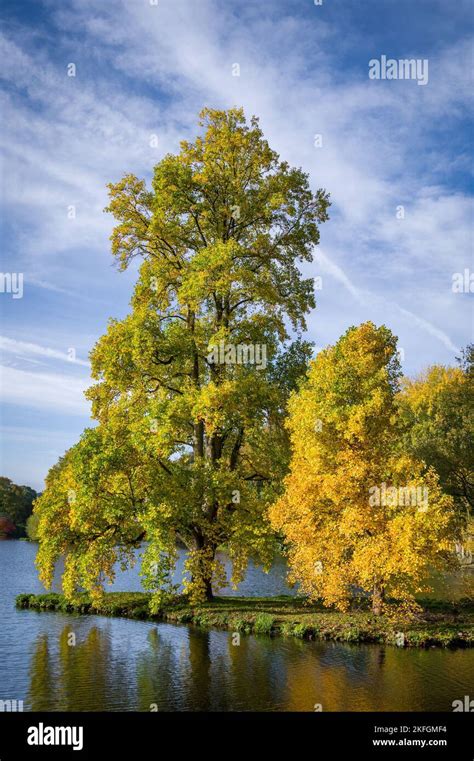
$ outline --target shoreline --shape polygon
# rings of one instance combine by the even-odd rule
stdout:
[[[80,615],[103,615],[159,623],[190,624],[204,628],[212,628],[247,634],[294,637],[305,640],[342,642],[359,644],[370,643],[412,648],[449,647],[474,647],[474,601],[465,599],[457,602],[423,601],[423,613],[410,622],[373,615],[368,609],[344,613],[325,608],[318,604],[308,604],[304,599],[287,596],[269,597],[216,597],[214,601],[200,604],[191,604],[180,595],[154,615],[149,612],[150,594],[145,592],[105,592],[100,604],[92,604],[87,594],[80,595],[78,601],[73,603],[66,600],[64,595],[56,593],[16,595],[16,608],[40,611],[52,611]]]

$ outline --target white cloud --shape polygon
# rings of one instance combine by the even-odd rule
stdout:
[[[73,378],[67,375],[56,373],[30,372],[3,365],[0,368],[0,396],[3,402],[43,410],[51,410],[72,415],[87,415],[89,411],[89,403],[84,397],[84,392],[88,385],[88,379]]]
[[[363,303],[363,297],[361,291],[356,287],[343,270],[343,269],[334,262],[329,259],[322,249],[319,249],[317,255],[318,262],[323,272],[327,272],[337,280],[342,283],[350,294],[359,302]]]
[[[161,0],[156,7],[140,0],[125,0],[99,5],[94,0],[75,0],[48,8],[59,26],[65,65],[52,60],[32,36],[3,37],[5,73],[10,88],[3,98],[4,120],[12,126],[5,131],[6,176],[5,200],[13,220],[17,220],[18,244],[14,250],[44,289],[70,292],[76,278],[98,278],[110,292],[117,287],[109,271],[108,237],[113,221],[101,211],[106,202],[105,184],[129,171],[149,178],[153,164],[166,152],[178,150],[179,140],[195,134],[197,113],[203,105],[222,107],[242,104],[248,115],[256,113],[270,142],[284,158],[308,171],[313,187],[326,186],[332,197],[331,221],[322,226],[322,249],[318,249],[312,275],[321,269],[327,276],[313,330],[337,313],[334,330],[368,317],[382,323],[389,311],[395,332],[411,331],[420,348],[412,366],[443,359],[456,345],[467,342],[470,309],[465,299],[454,299],[450,291],[451,273],[464,267],[470,232],[470,200],[465,192],[452,192],[444,177],[452,170],[456,152],[444,139],[469,109],[468,43],[463,40],[430,56],[430,85],[419,88],[411,82],[370,82],[363,58],[359,69],[342,70],[339,57],[363,41],[325,22],[315,10],[314,24],[252,4],[215,3],[209,0]],[[77,62],[77,77],[66,77],[66,62]],[[67,220],[67,205],[76,204],[76,220]],[[159,149],[148,145],[151,132],[159,135]],[[232,63],[241,65],[241,77],[231,77]],[[395,209],[404,204],[405,219],[396,220]],[[314,134],[323,135],[323,148],[314,147]],[[338,338],[324,325],[328,341]],[[69,317],[73,345],[74,318]],[[108,314],[100,314],[104,328]],[[344,289],[354,298],[344,299]],[[434,128],[441,124],[441,138]]]
[[[446,333],[428,321],[410,311],[399,306],[400,311],[412,321],[413,321],[429,334],[441,341],[448,350],[457,354],[460,352],[460,348],[455,345]]]
[[[51,359],[56,359],[69,362],[73,364],[86,367],[90,367],[90,363],[75,357],[75,352],[67,353],[33,343],[19,341],[2,336],[0,336],[0,350],[12,354],[18,355],[22,357],[28,358],[31,354]]]

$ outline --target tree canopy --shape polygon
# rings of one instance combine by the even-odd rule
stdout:
[[[327,220],[328,196],[323,190],[311,191],[306,173],[281,161],[265,140],[255,117],[248,124],[241,109],[222,111],[206,109],[201,113],[201,132],[193,143],[183,142],[179,154],[166,156],[155,168],[151,190],[132,174],[111,185],[108,211],[116,218],[111,250],[121,269],[126,269],[135,258],[140,262],[129,315],[124,320],[113,320],[91,354],[94,385],[86,392],[99,427],[89,430],[48,476],[46,491],[38,501],[40,548],[38,561],[43,581],[49,583],[59,555],[65,555],[65,589],[70,596],[81,586],[99,595],[103,579],[112,576],[115,561],[131,562],[133,548],[144,539],[148,540],[144,563],[145,584],[156,591],[157,603],[172,568],[178,540],[188,547],[186,590],[197,600],[212,596],[212,582],[222,583],[223,570],[216,556],[217,547],[224,544],[233,562],[233,581],[240,579],[250,554],[269,564],[275,540],[267,519],[267,507],[275,498],[288,462],[288,438],[282,423],[288,396],[305,370],[311,348],[301,340],[290,342],[289,327],[298,332],[305,328],[305,315],[315,306],[312,280],[303,277],[298,264],[311,261],[319,236],[319,224]]]
[[[25,535],[27,521],[33,510],[33,502],[37,495],[36,491],[28,486],[15,484],[8,478],[4,477],[0,477],[0,517],[4,518],[2,533],[11,536],[19,537]]]
[[[474,453],[472,444],[474,440],[474,385],[472,373],[468,367],[447,367],[436,365],[431,367],[414,379],[405,379],[401,400],[407,423],[407,444],[415,455],[434,467],[438,473],[444,489],[455,498],[461,517],[467,522],[474,507]]]
[[[356,589],[371,595],[374,612],[380,613],[387,595],[412,605],[414,593],[423,589],[423,583],[433,568],[444,568],[452,558],[456,527],[453,499],[441,491],[436,472],[401,448],[403,424],[398,405],[400,371],[395,338],[385,326],[377,328],[370,321],[356,328],[350,328],[336,344],[320,352],[311,364],[307,381],[290,399],[288,424],[292,445],[291,471],[285,480],[285,493],[272,508],[270,514],[274,527],[282,532],[287,542],[291,576],[312,600],[321,597],[326,604],[345,610]]]
[[[473,496],[470,408],[472,404],[472,347],[465,352],[458,368],[432,368],[415,381],[402,380],[395,335],[368,322],[351,329],[309,363],[312,346],[301,338],[308,312],[315,306],[312,279],[303,277],[301,263],[310,262],[319,240],[319,227],[328,217],[329,195],[322,189],[312,192],[306,173],[283,162],[265,140],[256,117],[247,122],[241,109],[203,110],[196,141],[182,143],[179,154],[165,156],[155,168],[151,188],[131,174],[109,185],[109,211],[116,221],[111,237],[112,252],[120,271],[132,267],[137,277],[127,317],[112,320],[91,353],[93,384],[87,393],[96,422],[49,472],[44,493],[37,501],[30,530],[41,541],[37,560],[43,582],[51,584],[57,559],[64,557],[63,589],[70,599],[82,588],[99,597],[105,581],[112,580],[117,561],[125,567],[136,562],[136,549],[146,543],[141,571],[156,608],[171,591],[178,544],[187,548],[183,587],[193,600],[212,599],[213,589],[227,583],[217,548],[224,547],[232,562],[232,582],[241,580],[250,556],[268,568],[282,537],[288,550],[291,579],[300,583],[303,593],[344,610],[356,590],[370,595],[374,611],[380,614],[388,596],[412,606],[432,570],[454,564],[453,543],[461,537]]]
[[[412,454],[434,468],[438,474],[443,490],[454,498],[460,530],[460,540],[458,550],[466,563],[472,563],[474,548],[474,446],[474,398],[473,349],[470,345],[463,353],[458,367],[432,366],[414,379],[404,379],[400,400],[405,423],[405,445]]]

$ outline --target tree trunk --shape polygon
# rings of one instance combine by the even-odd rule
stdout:
[[[206,602],[212,601],[214,598],[212,587],[212,570],[210,574],[209,561],[213,562],[215,557],[216,550],[216,546],[204,537],[200,531],[196,531],[195,536],[195,548],[199,553],[203,553],[198,559],[198,564],[196,570],[196,576],[191,579],[200,586],[204,585],[204,594]]]
[[[204,583],[205,589],[205,598],[207,602],[213,601],[214,598],[212,586],[212,571],[209,576],[209,568],[207,564],[210,558],[206,558],[207,561],[203,569],[202,578]],[[216,551],[216,547],[212,544],[205,543],[205,547],[206,547],[209,554],[213,562],[214,560]]]
[[[384,598],[384,589],[382,585],[378,582],[374,584],[372,599],[372,611],[376,616],[381,615]]]
[[[205,589],[206,601],[209,602],[213,601],[214,597],[212,587],[212,581],[209,579],[205,579]]]

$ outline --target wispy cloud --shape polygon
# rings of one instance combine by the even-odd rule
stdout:
[[[56,373],[32,372],[22,370],[4,365],[0,365],[0,395],[3,403],[12,404],[43,410],[50,410],[75,415],[87,415],[89,411],[89,404],[84,397],[84,392],[88,384],[88,380],[75,378],[68,375]]]
[[[447,334],[427,320],[412,312],[401,307],[398,307],[401,313],[405,315],[413,321],[429,334],[433,336],[446,346],[448,350],[456,354],[460,353],[460,348],[455,345]]]
[[[434,362],[453,362],[459,347],[471,340],[472,308],[467,297],[451,291],[452,274],[470,266],[472,198],[467,150],[468,121],[472,114],[468,28],[464,21],[470,3],[461,0],[452,8],[441,2],[428,12],[424,3],[407,4],[409,24],[390,15],[399,24],[397,44],[404,54],[429,57],[430,84],[368,80],[368,61],[393,43],[394,33],[383,20],[389,11],[367,0],[355,9],[351,0],[328,2],[319,7],[307,2],[231,3],[219,0],[160,0],[156,6],[142,0],[122,0],[99,4],[94,0],[51,1],[42,6],[44,21],[33,26],[26,5],[23,19],[6,26],[0,40],[4,89],[1,95],[3,166],[4,270],[25,272],[25,296],[7,309],[4,350],[22,366],[4,368],[4,398],[26,408],[63,410],[64,418],[88,413],[82,391],[88,380],[78,378],[79,367],[87,367],[85,334],[93,344],[111,314],[121,316],[127,311],[134,272],[120,275],[112,268],[108,240],[113,221],[102,211],[107,202],[106,184],[129,172],[150,180],[153,166],[165,153],[179,150],[179,140],[194,138],[197,113],[203,106],[226,107],[238,104],[259,117],[268,142],[288,161],[307,170],[313,187],[326,187],[332,196],[331,219],[321,230],[322,243],[306,275],[325,274],[317,312],[309,317],[310,338],[332,343],[346,327],[366,319],[390,325],[405,348],[407,373]],[[82,356],[65,371],[68,345],[81,347]],[[45,372],[28,372],[34,362],[46,363]],[[69,62],[76,62],[76,77],[66,76]],[[240,65],[240,76],[232,76],[232,64]],[[368,24],[369,7],[378,7]]]
[[[33,343],[24,342],[8,338],[4,336],[0,336],[0,350],[4,352],[27,358],[31,355],[39,356],[50,359],[56,359],[68,362],[85,367],[90,367],[90,363],[75,357],[75,351],[67,353]]]
[[[363,303],[364,299],[361,291],[356,287],[343,270],[343,269],[334,262],[330,260],[328,256],[324,253],[322,249],[319,249],[317,255],[318,262],[323,272],[326,272],[333,276],[337,281],[342,283],[346,289],[358,302]]]

